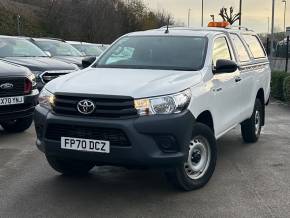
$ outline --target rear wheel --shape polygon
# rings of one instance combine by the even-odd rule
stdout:
[[[28,129],[31,125],[33,121],[33,117],[32,116],[28,116],[30,117],[21,118],[13,120],[5,121],[1,123],[1,125],[4,129],[6,132],[13,133],[17,133],[22,132]]]
[[[85,161],[75,160],[67,159],[63,159],[52,156],[46,156],[48,162],[51,167],[58,172],[65,175],[84,175],[88,173],[95,165],[94,163]]]
[[[247,143],[253,143],[257,142],[259,138],[261,133],[262,125],[264,117],[263,106],[260,100],[256,98],[254,110],[252,116],[248,120],[244,121],[241,125],[241,129],[243,140]]]
[[[203,124],[196,124],[193,130],[192,139],[189,145],[189,151],[188,160],[184,163],[177,167],[167,172],[166,175],[169,181],[177,187],[187,191],[198,189],[202,187],[207,184],[211,177],[214,171],[216,164],[217,153],[216,142],[213,132],[210,128]]]

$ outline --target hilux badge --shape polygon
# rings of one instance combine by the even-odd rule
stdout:
[[[77,107],[78,111],[83,114],[88,115],[93,113],[95,109],[95,105],[94,102],[93,102],[90,100],[83,100],[79,102],[78,101]]]
[[[0,85],[0,89],[5,89],[3,90],[12,89],[13,88],[13,84],[11,83],[5,83]]]

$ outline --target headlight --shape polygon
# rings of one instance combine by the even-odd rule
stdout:
[[[32,73],[28,75],[28,79],[32,82],[32,87],[35,87],[37,83],[36,82],[36,78],[35,74]]]
[[[36,81],[39,82],[41,80],[40,75],[44,72],[42,71],[31,71],[35,76],[36,77]]]
[[[147,115],[166,114],[180,113],[186,109],[187,109],[191,99],[191,93],[190,89],[188,89],[184,91],[176,94],[151,98],[141,99],[135,100],[135,102],[134,103],[139,115],[143,116]]]
[[[48,109],[51,110],[53,105],[54,105],[55,97],[54,95],[44,88],[43,88],[39,95],[38,101],[39,99],[39,105]]]
[[[37,77],[39,77],[43,72],[44,71],[30,71]]]
[[[73,65],[75,69],[73,70],[77,71],[81,69],[77,64],[71,64]]]

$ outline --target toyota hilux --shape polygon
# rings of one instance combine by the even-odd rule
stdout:
[[[216,166],[217,154],[216,140],[240,124],[242,138],[247,143],[256,143],[261,135],[261,130],[265,123],[265,107],[269,99],[271,71],[266,53],[256,33],[248,29],[226,26],[222,23],[211,23],[208,28],[200,29],[169,27],[141,32],[130,33],[120,38],[87,69],[61,77],[47,84],[40,94],[35,116],[35,125],[37,133],[37,146],[45,155],[50,166],[62,174],[81,174],[89,172],[94,166],[110,165],[147,168],[161,168],[171,183],[185,190],[193,190],[203,187],[210,179]]]

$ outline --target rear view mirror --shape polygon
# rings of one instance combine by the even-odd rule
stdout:
[[[82,60],[82,64],[83,68],[86,68],[90,66],[95,62],[96,58],[97,57],[87,57],[89,58],[85,58]]]
[[[214,68],[214,72],[215,74],[222,73],[231,73],[235,72],[238,68],[238,67],[237,63],[231,60],[219,59],[218,61],[217,59],[215,70]]]

